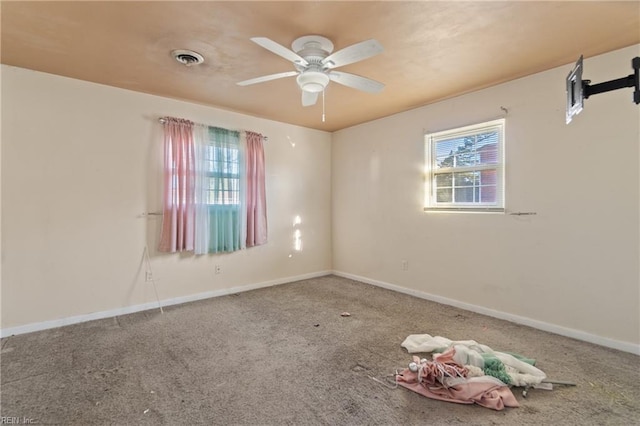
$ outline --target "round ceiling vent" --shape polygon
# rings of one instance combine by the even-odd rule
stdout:
[[[182,64],[186,66],[198,65],[204,62],[203,56],[198,53],[194,51],[188,50],[173,50],[171,53],[175,60]]]

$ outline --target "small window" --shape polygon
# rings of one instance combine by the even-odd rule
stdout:
[[[504,119],[474,125],[425,135],[426,166],[425,210],[504,211]]]
[[[210,139],[204,150],[205,171],[204,182],[204,203],[210,205],[215,205],[240,206],[240,192],[241,156],[237,139],[230,137],[225,141],[217,140],[214,133],[210,131]]]

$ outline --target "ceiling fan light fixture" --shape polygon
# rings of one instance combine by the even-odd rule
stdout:
[[[303,91],[314,93],[318,93],[324,91],[330,80],[329,76],[322,72],[316,71],[309,71],[299,74],[296,80],[298,84]]]

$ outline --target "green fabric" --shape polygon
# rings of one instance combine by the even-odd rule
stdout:
[[[209,253],[230,252],[240,250],[242,246],[240,227],[240,207],[232,205],[209,205],[209,224],[210,230]]]
[[[496,378],[500,380],[507,385],[511,384],[511,378],[507,373],[504,364],[497,358],[493,355],[488,353],[481,354],[484,361],[484,371],[485,375],[491,376]]]
[[[242,211],[242,205],[245,201],[244,179],[245,169],[245,161],[241,145],[239,132],[215,127],[209,127],[209,145],[207,149],[207,173],[209,185],[207,206],[209,213],[209,253],[230,252],[242,249],[244,247],[242,239],[243,234]]]

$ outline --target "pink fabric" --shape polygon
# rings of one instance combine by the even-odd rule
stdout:
[[[496,384],[493,379],[488,380],[481,378],[470,378],[451,386],[446,386],[442,383],[446,375],[453,377],[459,377],[466,373],[466,368],[452,361],[454,352],[444,354],[436,361],[419,364],[419,357],[414,357],[414,361],[419,365],[419,373],[406,369],[396,376],[398,384],[404,387],[429,398],[450,402],[465,404],[476,404],[496,410],[503,410],[505,406],[518,408],[519,404],[511,391],[507,386]]]
[[[193,130],[193,123],[187,120],[172,118],[165,118],[164,127],[164,180],[163,203],[163,219],[159,251],[166,252],[189,251],[194,250],[195,224],[195,200],[194,196],[195,184],[195,166]]]
[[[250,247],[267,243],[267,221],[266,202],[265,179],[265,163],[263,145],[263,136],[257,133],[246,131],[247,144],[246,157],[247,189],[247,233],[246,246]]]

